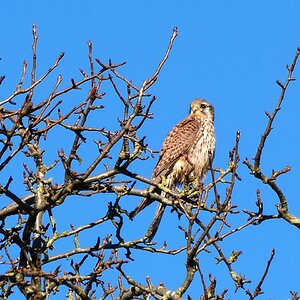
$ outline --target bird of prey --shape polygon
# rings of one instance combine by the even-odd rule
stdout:
[[[207,101],[199,97],[191,102],[189,115],[174,127],[169,133],[163,143],[159,159],[153,173],[152,178],[153,182],[159,184],[164,180],[168,189],[171,189],[179,185],[188,185],[193,182],[203,179],[205,176],[214,156],[215,148],[214,119],[214,107]],[[153,220],[146,235],[151,242],[157,230],[166,206],[160,202]],[[135,209],[129,214],[132,219],[142,210],[155,200],[148,198],[144,198]],[[162,197],[166,197],[166,193],[161,190],[157,187],[151,186],[149,192],[160,194]]]

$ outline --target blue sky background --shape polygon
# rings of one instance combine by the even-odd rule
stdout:
[[[267,121],[264,111],[273,111],[281,89],[274,83],[278,79],[284,82],[287,74],[285,65],[290,64],[300,43],[300,2],[296,0],[278,1],[239,1],[235,0],[197,1],[81,1],[14,1],[2,3],[0,13],[1,38],[0,51],[0,74],[7,77],[0,89],[0,101],[6,98],[14,89],[20,78],[22,63],[25,58],[31,62],[32,24],[37,24],[39,37],[38,56],[38,74],[45,72],[62,50],[66,53],[59,69],[51,79],[62,73],[65,79],[63,86],[68,86],[71,78],[80,78],[79,67],[88,70],[87,41],[92,39],[94,47],[94,56],[105,62],[110,58],[115,62],[126,61],[120,72],[138,85],[150,76],[163,56],[174,26],[178,27],[179,35],[167,63],[151,91],[158,98],[153,107],[154,120],[146,124],[142,133],[147,135],[149,145],[154,149],[159,149],[164,138],[170,129],[187,114],[190,101],[197,97],[203,97],[214,103],[216,115],[217,150],[214,165],[226,169],[229,151],[234,146],[236,130],[241,130],[240,159],[254,157],[256,148]],[[243,254],[234,266],[237,273],[241,273],[254,282],[247,287],[253,290],[263,272],[272,248],[276,248],[276,255],[268,276],[262,288],[265,293],[260,299],[288,299],[290,290],[299,290],[298,269],[298,255],[300,244],[300,231],[281,220],[266,222],[258,227],[251,227],[225,240],[223,246],[228,257],[232,250],[242,250]],[[292,214],[300,215],[298,192],[300,170],[298,120],[300,109],[300,84],[298,80],[289,87],[285,100],[265,149],[262,168],[267,174],[291,164],[292,171],[278,180],[287,197]],[[182,278],[183,265],[176,266],[177,257],[162,257],[135,253],[136,261],[126,268],[129,274],[143,282],[145,276],[150,275],[155,284],[164,281],[169,288],[176,289]],[[239,209],[255,209],[256,189],[260,188],[267,213],[276,213],[275,206],[279,200],[267,188],[250,176],[246,167],[241,162],[239,174],[242,178],[234,193],[233,203],[238,205]],[[100,199],[86,200],[87,204],[75,198],[54,212],[62,230],[72,223],[79,227],[81,218],[93,220],[98,217],[101,203]],[[211,255],[200,256],[206,274],[211,273],[218,279],[218,293],[227,287],[234,289],[223,265],[215,266]],[[167,240],[176,241],[176,235],[181,235],[175,215],[168,212],[158,236],[159,241]],[[137,228],[146,228],[145,220],[150,220],[154,210],[154,206],[143,213],[131,227],[128,237],[133,236]],[[51,136],[53,153],[49,153],[49,162],[56,157],[58,149],[68,144],[65,137]],[[131,167],[142,171],[143,175],[150,177],[157,159],[150,159],[141,165],[137,163]],[[18,165],[6,168],[0,180],[1,185],[12,174],[16,175]],[[117,122],[110,114],[94,120],[102,127],[102,121],[108,126]],[[200,282],[197,278],[189,293],[193,298],[199,296]],[[230,219],[233,227],[242,224],[246,219],[245,215]],[[230,299],[242,299],[245,293],[241,290],[236,294],[231,292],[227,294]],[[49,81],[48,91],[40,90],[41,97],[47,95],[55,81]],[[115,108],[114,99],[105,103],[107,108]],[[300,63],[293,75],[300,80]],[[131,199],[129,205],[134,206],[138,199]],[[20,194],[25,193],[20,185]],[[23,174],[20,166],[20,179]],[[82,240],[88,244],[90,239]],[[185,259],[183,254],[178,259]]]

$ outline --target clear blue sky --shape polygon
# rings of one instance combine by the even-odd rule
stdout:
[[[245,157],[252,158],[267,120],[264,112],[274,109],[280,90],[274,81],[278,79],[284,81],[286,77],[285,65],[290,64],[297,48],[300,44],[300,2],[296,0],[276,1],[245,0],[187,1],[94,1],[18,1],[2,2],[0,13],[1,38],[0,51],[0,75],[6,75],[5,83],[0,87],[0,101],[9,95],[20,78],[22,63],[25,58],[31,60],[32,24],[37,24],[39,33],[38,66],[40,74],[48,68],[62,50],[66,54],[60,69],[67,83],[70,77],[79,76],[78,68],[88,66],[86,41],[93,40],[95,56],[106,62],[110,57],[114,62],[127,61],[121,72],[138,85],[153,72],[164,53],[173,27],[178,26],[179,35],[169,59],[152,91],[158,97],[153,109],[155,119],[144,128],[152,148],[159,149],[164,138],[170,129],[187,114],[189,101],[197,97],[207,98],[214,104],[216,113],[217,150],[214,165],[225,169],[227,165],[228,152],[234,144],[236,131],[241,130],[241,162]],[[288,299],[290,290],[299,290],[298,267],[300,232],[283,221],[272,221],[257,227],[252,227],[226,240],[224,246],[228,255],[233,250],[242,250],[243,254],[234,268],[254,282],[248,288],[253,288],[262,274],[272,248],[276,248],[276,256],[263,287],[265,294],[261,299]],[[300,111],[300,63],[294,74],[298,81],[291,85],[265,150],[262,167],[269,175],[272,169],[278,170],[289,164],[293,170],[279,180],[294,214],[300,215],[298,193],[300,166],[298,128],[298,118]],[[241,163],[239,174],[242,179],[234,194],[233,203],[238,205],[240,209],[254,209],[256,198],[255,190],[260,187],[267,212],[276,213],[277,198],[250,175],[245,166]],[[133,267],[127,268],[128,272],[137,273],[141,282],[149,273],[153,282],[165,281],[170,288],[176,288],[180,275],[173,272],[175,257],[156,260],[163,268],[156,272],[150,257],[141,257],[137,258]],[[218,278],[219,293],[228,286],[233,290],[232,281],[219,275],[225,270],[221,265],[216,269],[208,255],[201,258],[207,270]],[[73,204],[75,209],[70,216],[58,211],[58,218],[63,217],[65,224],[73,223],[78,227],[80,216],[96,213],[89,210],[89,205],[82,206]],[[145,176],[150,176],[157,159],[147,161],[143,170]],[[163,223],[165,229],[160,232],[161,241],[179,233],[167,231],[167,226]],[[154,208],[150,208],[137,222],[141,222],[151,216]],[[233,227],[245,221],[246,215],[232,220]],[[237,294],[228,294],[228,298],[239,299],[245,294],[241,291]],[[196,298],[198,286],[194,285],[189,293]],[[7,168],[4,178],[9,177],[14,170]],[[144,259],[145,267],[141,268]],[[176,221],[172,215],[172,222]]]

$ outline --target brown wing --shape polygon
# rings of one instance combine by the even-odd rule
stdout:
[[[199,138],[199,134],[201,134],[201,121],[190,117],[187,117],[173,128],[169,133],[164,141],[158,162],[154,170],[153,175],[153,179],[155,179],[159,176],[166,176],[171,171],[173,166],[176,162],[179,157],[184,154],[196,143]]]

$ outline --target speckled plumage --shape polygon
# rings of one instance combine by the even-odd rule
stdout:
[[[209,102],[201,98],[197,98],[191,103],[190,114],[170,131],[163,143],[158,162],[153,173],[152,180],[157,183],[161,182],[162,176],[166,178],[168,189],[181,184],[185,185],[194,180],[202,180],[206,173],[214,156],[215,146],[214,123],[214,108]],[[130,216],[133,217],[154,201],[145,197]],[[164,205],[160,204],[158,208],[153,223],[157,218],[156,222],[158,225],[164,210]],[[149,191],[153,192],[162,193],[158,188],[151,187]]]
[[[200,179],[204,177],[207,171],[210,157],[213,157],[215,148],[215,143],[213,119],[213,112],[212,115],[200,115],[198,116],[190,115],[174,127],[167,136],[163,144],[159,160],[153,172],[153,180],[157,181],[157,178],[161,176],[169,177],[170,186],[187,183],[188,179],[192,176],[197,179]],[[205,101],[198,99],[195,101],[201,101]]]

